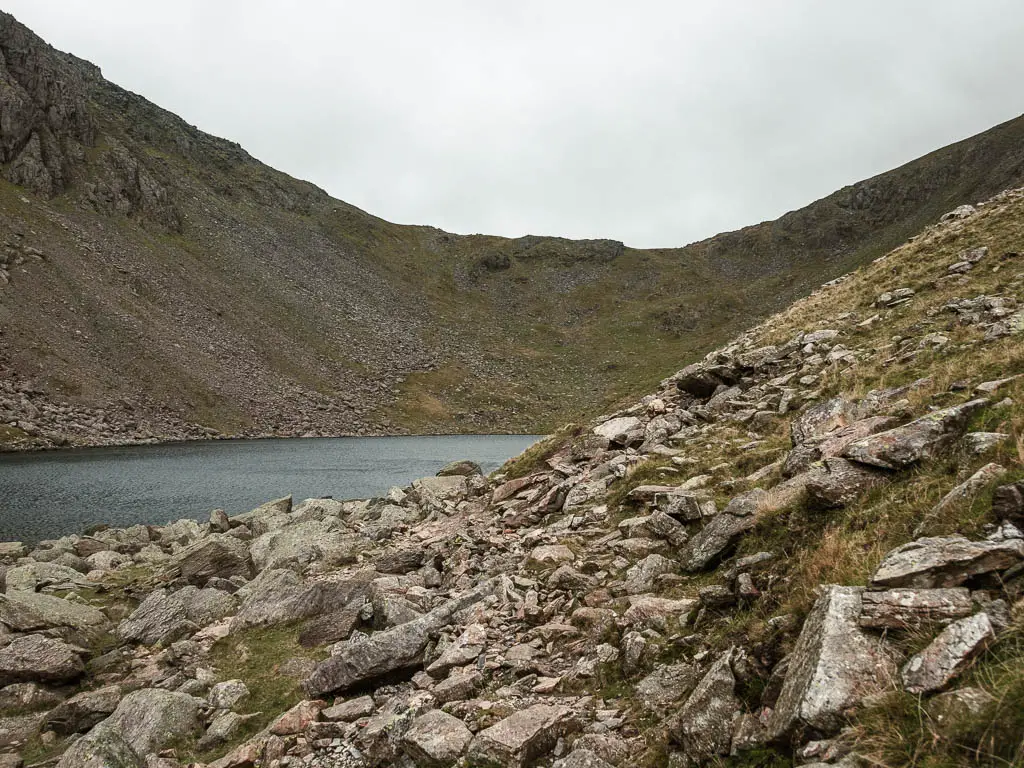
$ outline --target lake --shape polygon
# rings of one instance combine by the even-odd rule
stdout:
[[[434,474],[447,462],[464,458],[473,459],[488,473],[541,438],[537,436],[484,435],[407,437],[234,440],[123,447],[76,449],[56,452],[0,454],[0,540],[36,541],[84,531],[86,527],[102,523],[119,528],[139,523],[161,524],[181,518],[207,519],[211,509],[222,508],[230,515],[247,511],[270,499],[292,494],[295,499],[330,496],[341,500],[383,495],[391,486],[405,486],[417,478]]]

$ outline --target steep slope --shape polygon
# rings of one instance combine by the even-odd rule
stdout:
[[[746,324],[895,245],[943,211],[1024,182],[1024,119],[1018,119],[835,194],[779,219],[677,249],[635,250],[616,242],[456,235],[383,221],[257,162],[236,144],[210,136],[149,102],[106,81],[95,66],[52,49],[9,15],[0,15],[0,229],[0,443],[22,447],[214,435],[327,434],[417,431],[544,431],[652,385],[682,360],[695,358]]]
[[[136,766],[157,753],[165,767],[248,768],[273,764],[336,768],[463,766],[467,768],[654,768],[703,765],[730,768],[913,766],[1002,768],[1024,762],[1024,188],[957,210],[897,249],[822,288],[662,381],[655,390],[620,410],[554,434],[487,478],[467,459],[373,500],[279,499],[236,517],[196,509],[194,519],[0,546],[7,586],[0,598],[0,681],[15,716],[0,718],[11,737],[0,755],[28,767]]]

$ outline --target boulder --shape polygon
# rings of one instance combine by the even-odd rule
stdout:
[[[823,507],[841,507],[850,504],[865,492],[889,481],[885,472],[840,458],[827,458],[812,466],[807,474],[806,490],[811,501]]]
[[[186,583],[203,587],[209,579],[215,577],[228,579],[237,576],[247,579],[252,576],[252,566],[248,548],[245,543],[229,535],[223,534],[211,534],[210,536],[186,547],[176,554],[163,573],[163,577],[168,580],[181,577]]]
[[[5,595],[0,595],[0,621],[10,629],[19,632],[65,628],[86,635],[101,635],[109,629],[109,622],[105,615],[96,608],[45,594],[14,590]]]
[[[8,591],[14,590],[41,591],[45,589],[70,590],[93,586],[81,573],[72,568],[54,563],[46,563],[32,562],[7,569],[6,574],[6,583]]]
[[[887,553],[873,575],[871,582],[873,586],[926,588],[959,586],[971,578],[985,573],[1007,569],[1024,559],[1024,541],[1017,539],[972,541],[962,536],[921,538],[903,545]]]
[[[790,428],[793,446],[797,446],[813,438],[821,437],[838,428],[843,427],[855,420],[855,408],[853,404],[841,397],[837,397],[809,408],[792,421]]]
[[[61,735],[68,735],[87,731],[115,711],[122,697],[122,690],[117,684],[89,691],[84,691],[61,703],[47,714],[44,727]]]
[[[339,702],[332,706],[322,710],[322,716],[326,719],[332,721],[350,722],[372,714],[376,708],[371,696],[365,695],[354,699]]]
[[[464,476],[483,475],[480,465],[473,461],[466,459],[449,462],[436,473],[438,477],[453,476]]]
[[[625,435],[641,425],[640,419],[630,416],[611,419],[599,425],[593,429],[593,434],[607,439],[612,442],[619,441]]]
[[[466,628],[464,632],[450,644],[436,660],[427,667],[426,672],[436,679],[444,678],[453,667],[460,667],[475,661],[486,648],[487,640],[487,633],[485,627],[480,624],[472,624]]]
[[[403,738],[403,748],[416,765],[426,768],[445,768],[452,765],[463,753],[473,738],[473,734],[461,720],[441,710],[432,710],[414,719]]]
[[[982,467],[965,481],[959,484],[951,490],[943,497],[932,511],[929,516],[938,516],[962,503],[971,501],[985,488],[1006,474],[1007,470],[999,464],[989,463]],[[996,497],[993,495],[993,508],[995,508]]]
[[[892,589],[881,591],[865,591],[862,596],[862,609],[859,621],[860,626],[873,628],[914,629],[931,624],[944,624],[969,615],[974,609],[969,590],[962,588],[920,589]]]
[[[950,624],[922,651],[911,658],[903,667],[901,671],[904,688],[908,693],[921,694],[943,689],[967,666],[970,660],[995,640],[995,633],[987,613],[979,613]]]
[[[235,599],[228,593],[213,589],[199,589],[194,586],[187,586],[175,592],[170,592],[160,589],[153,591],[117,629],[117,635],[123,642],[136,642],[144,645],[169,644],[193,633],[199,629],[232,613],[236,605]]]
[[[0,687],[24,681],[40,681],[63,682],[79,678],[84,672],[85,668],[79,650],[61,641],[45,637],[40,634],[18,636],[0,650]]]
[[[69,749],[58,764],[58,768],[144,768],[146,756],[157,754],[162,749],[200,731],[199,700],[185,694],[153,688],[145,688],[131,693],[124,697],[111,715],[96,726]]]
[[[675,573],[678,569],[678,565],[675,561],[657,554],[652,554],[645,557],[629,568],[626,573],[624,586],[627,594],[639,594],[652,591],[656,577],[664,574]]]
[[[230,524],[232,528],[244,526],[251,530],[253,534],[260,535],[268,531],[286,524],[292,509],[293,500],[291,495],[267,502],[248,512],[230,518]]]
[[[964,432],[971,417],[990,402],[982,397],[960,405],[936,411],[909,423],[850,443],[843,452],[843,456],[861,463],[892,470],[905,469],[926,459],[936,457],[949,448]]]
[[[702,678],[688,698],[670,728],[673,739],[683,747],[685,753],[691,760],[699,762],[718,755],[725,755],[729,753],[735,721],[741,712],[742,706],[735,693],[735,678],[730,666],[733,653],[731,649],[721,655]]]
[[[475,761],[486,765],[495,764],[512,768],[523,768],[552,749],[559,738],[574,730],[577,724],[571,709],[564,706],[544,704],[537,704],[517,712],[478,733],[470,745],[468,755],[470,762]]]
[[[147,768],[145,758],[136,753],[122,735],[111,729],[103,729],[98,726],[87,734],[73,743],[65,752],[57,764],[57,768]]]
[[[715,517],[697,533],[691,537],[682,552],[680,557],[683,569],[689,572],[701,571],[705,569],[736,544],[743,534],[754,528],[757,523],[757,515],[737,516],[724,511]]]
[[[272,733],[279,736],[290,736],[304,732],[309,724],[318,721],[321,713],[325,706],[324,701],[314,700],[304,700],[299,702],[275,719],[268,729]]]
[[[350,533],[343,529],[337,519],[332,517],[324,520],[310,520],[275,529],[261,535],[250,543],[249,553],[256,570],[302,567],[321,560],[341,561],[352,549]]]
[[[1000,519],[1007,519],[1017,522],[1024,520],[1024,480],[1016,483],[1000,486],[993,492],[992,507],[993,514]]]
[[[236,679],[216,683],[211,689],[206,699],[211,707],[218,709],[233,709],[237,703],[249,695],[249,690],[243,681]]]
[[[24,557],[28,554],[29,550],[28,546],[22,542],[14,541],[9,541],[5,542],[0,542],[0,562],[12,562]]]
[[[377,574],[371,569],[365,569],[342,581],[319,581],[307,584],[293,571],[280,569],[262,571],[255,579],[239,589],[235,596],[241,600],[241,606],[231,625],[232,632],[248,626],[268,626],[316,616],[325,616],[340,611],[355,603],[361,603],[369,594],[371,581]]]
[[[336,646],[336,654],[319,664],[303,685],[311,696],[345,691],[355,685],[366,682],[398,670],[410,668],[421,663],[426,646],[432,635],[451,623],[454,614],[493,594],[499,581],[492,579],[462,595],[451,599],[420,618],[381,632],[377,632],[356,643],[350,641]]]
[[[454,670],[450,672],[448,677],[437,684],[432,691],[439,704],[467,699],[472,697],[484,684],[483,675],[473,667],[467,667],[460,670]]]
[[[575,555],[569,547],[559,544],[538,546],[531,551],[529,558],[529,563],[534,565],[543,567],[548,566],[556,566],[566,563],[572,563],[575,559]]]
[[[862,588],[831,585],[825,587],[808,616],[792,653],[779,697],[768,723],[768,739],[775,741],[806,728],[825,733],[833,732],[841,726],[844,713],[859,704],[865,697],[887,690],[896,673],[895,664],[889,656],[882,640],[868,636],[857,626],[862,610]]]
[[[614,768],[612,764],[606,761],[594,752],[585,748],[576,748],[568,756],[556,761],[551,768]]]

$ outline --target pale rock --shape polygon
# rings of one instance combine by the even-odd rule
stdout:
[[[909,693],[920,694],[941,690],[965,668],[971,659],[995,640],[995,633],[987,613],[979,613],[950,624],[922,651],[911,658],[902,669],[903,688]]]

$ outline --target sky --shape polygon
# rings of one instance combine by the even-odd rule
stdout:
[[[2,6],[51,44],[100,65],[106,78],[144,96],[206,131],[238,142],[257,158],[384,219],[465,233],[613,238],[635,247],[678,246],[778,215],[1024,113],[1024,4],[1016,0],[860,0],[856,3],[797,0],[668,1],[498,0],[276,0],[4,0]]]

